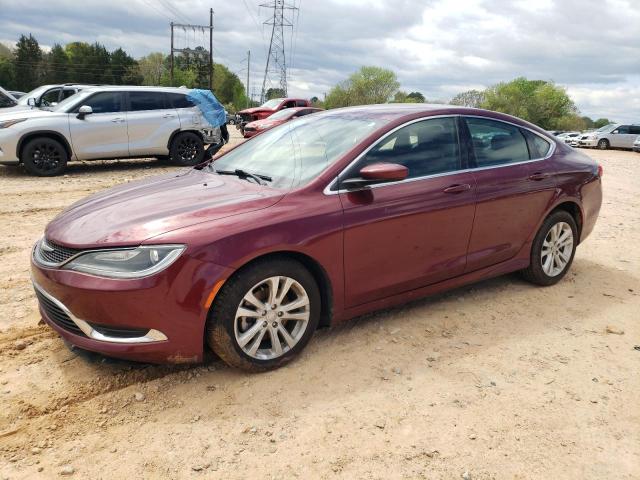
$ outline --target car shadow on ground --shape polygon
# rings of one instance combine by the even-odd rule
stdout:
[[[438,316],[453,301],[478,302],[490,307],[493,298],[533,297],[543,295],[546,289],[565,288],[564,297],[572,298],[577,304],[588,305],[590,314],[597,314],[598,305],[591,301],[589,283],[608,284],[637,285],[639,280],[624,270],[610,267],[587,260],[577,259],[568,275],[556,287],[539,287],[526,282],[516,273],[487,280],[414,301],[400,306],[357,317],[330,328],[321,329],[315,334],[303,355],[306,360],[313,361],[314,353],[318,354],[326,349],[332,349],[332,358],[338,362],[342,354],[348,362],[350,350],[348,343],[373,329],[397,327],[398,316],[407,317],[408,323],[420,316],[420,326],[433,326],[436,330],[443,317]],[[146,370],[150,380],[172,373],[206,366],[212,371],[229,370],[220,359],[205,347],[205,358],[202,364],[176,365],[156,365],[115,359],[74,347],[70,347],[80,360],[93,365],[92,369],[96,375],[117,374],[124,372]],[[486,332],[483,348],[489,348],[496,337],[505,336],[504,326],[502,322],[479,323],[479,318],[467,319],[476,323],[475,327]],[[541,317],[540,321],[528,321],[508,334],[514,336],[538,333],[541,329],[550,328],[549,320]],[[463,317],[457,321],[463,331],[467,320]],[[443,334],[437,341],[447,341],[448,335]],[[452,315],[460,304],[456,303],[450,310]],[[60,368],[73,368],[69,363],[69,367],[61,363]],[[571,322],[579,322],[581,318],[572,318]],[[511,318],[512,323],[518,319]],[[606,297],[612,294],[603,293]]]
[[[140,159],[101,160],[82,162],[70,162],[65,171],[61,176],[68,176],[84,174],[98,174],[121,171],[125,172],[135,170],[170,168],[172,169],[185,168],[173,165],[167,160],[162,160],[154,158],[142,158]],[[29,175],[21,165],[19,166],[8,166],[0,167],[0,177],[9,177],[13,178],[20,177],[36,178]]]

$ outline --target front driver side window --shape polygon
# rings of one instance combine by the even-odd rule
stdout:
[[[120,92],[100,92],[102,93],[97,93],[84,101],[78,108],[83,105],[90,106],[92,109],[94,114],[99,113],[113,113],[122,111],[121,106],[121,100],[122,96]]]
[[[53,89],[49,90],[43,94],[40,98],[39,102],[39,106],[49,106],[55,103],[59,102],[59,98],[60,90],[58,87]]]
[[[401,128],[382,140],[368,152],[361,162],[357,166],[358,170],[369,164],[381,162],[401,164],[409,169],[408,178],[413,178],[459,170],[461,168],[456,119],[452,117],[443,117],[416,122]]]

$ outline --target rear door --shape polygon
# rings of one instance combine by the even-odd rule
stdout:
[[[177,110],[169,105],[165,93],[156,91],[128,91],[128,98],[127,119],[129,143],[129,156],[164,155],[168,154],[168,142],[173,132],[180,129],[180,121]]]
[[[78,159],[82,160],[127,157],[129,153],[127,127],[124,109],[124,93],[119,91],[106,91],[96,93],[87,98],[75,108],[73,112],[69,113],[69,124],[73,149]],[[87,115],[83,118],[77,118],[78,109],[85,105],[93,108],[93,113]]]
[[[554,195],[555,181],[548,157],[552,150],[551,142],[532,132],[512,124],[482,117],[466,117],[465,122],[472,147],[477,204],[472,234],[470,240],[466,271],[470,272],[511,259],[518,253],[538,223]]]
[[[192,101],[188,99],[186,93],[167,93],[166,95],[170,106],[177,112],[180,122],[181,129],[201,128],[208,125],[201,112],[197,106]]]

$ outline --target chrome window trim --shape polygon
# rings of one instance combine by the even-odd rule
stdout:
[[[323,190],[323,195],[334,195],[342,193],[347,193],[362,190],[390,186],[433,178],[456,175],[457,174],[508,167],[516,165],[520,165],[547,160],[555,153],[557,146],[555,140],[527,127],[523,126],[507,121],[479,115],[451,114],[440,115],[421,117],[407,122],[394,128],[378,139],[368,147],[343,169],[339,173]],[[545,157],[532,159],[526,161],[503,164],[492,166],[470,168],[411,178],[394,182],[388,182],[370,185],[357,189],[347,189],[331,190],[337,182],[339,177],[365,156],[374,147],[389,136],[401,129],[414,123],[431,119],[442,118],[457,118],[459,117],[478,118],[508,124],[528,131],[538,136],[546,141],[550,144],[550,149]]]
[[[53,303],[65,313],[78,327],[88,338],[104,342],[126,344],[151,343],[164,341],[168,340],[167,336],[163,333],[155,329],[150,329],[144,336],[123,338],[119,337],[112,337],[101,333],[94,329],[88,322],[77,317],[60,301],[47,292],[33,279],[32,284],[37,291]]]

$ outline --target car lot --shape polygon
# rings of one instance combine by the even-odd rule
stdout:
[[[51,179],[29,177],[14,169],[0,167],[3,201],[0,207],[0,282],[0,400],[0,474],[12,478],[51,477],[70,465],[78,478],[125,477],[246,478],[247,472],[265,478],[458,478],[467,471],[472,478],[633,478],[640,460],[640,410],[633,408],[640,383],[640,328],[636,319],[640,288],[640,196],[635,179],[640,172],[640,157],[634,152],[582,150],[603,164],[605,200],[595,231],[579,249],[570,274],[557,286],[546,289],[531,286],[515,276],[504,277],[359,319],[334,330],[318,332],[299,360],[282,369],[261,375],[247,375],[211,359],[201,366],[161,367],[112,361],[69,351],[50,329],[37,325],[36,303],[28,280],[29,247],[57,212],[79,198],[119,183],[175,169],[154,160],[72,163],[66,176]],[[232,129],[232,144],[240,140],[238,132]]]

